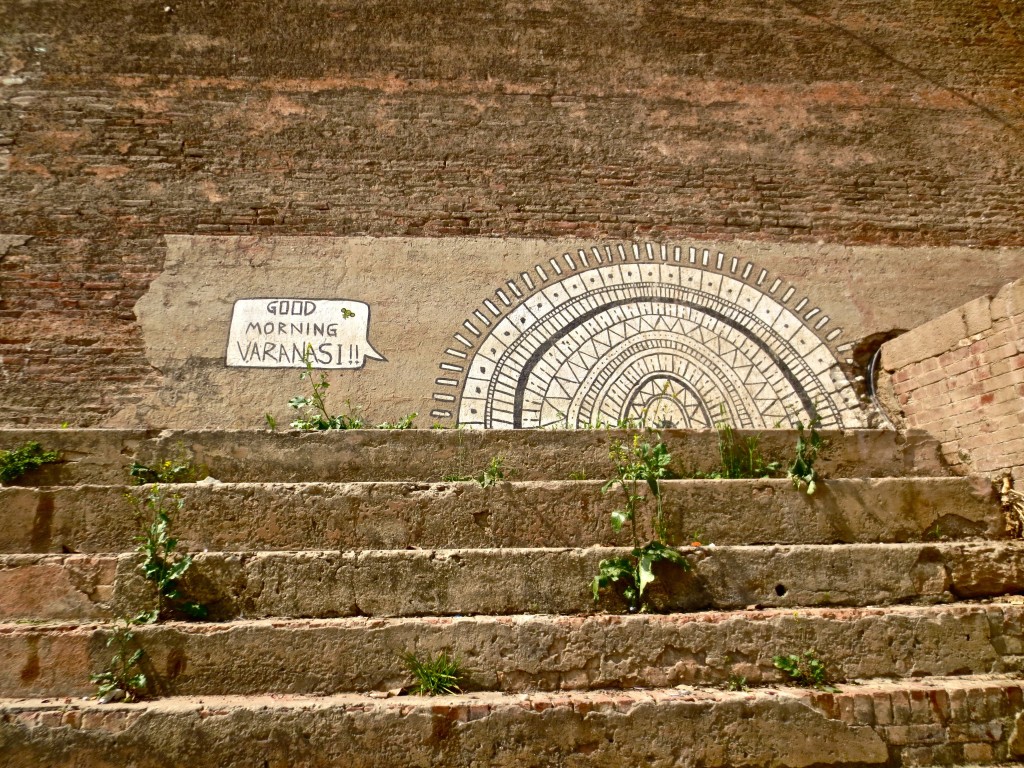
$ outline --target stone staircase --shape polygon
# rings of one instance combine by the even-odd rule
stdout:
[[[811,498],[784,480],[673,480],[662,483],[671,539],[686,544],[698,534],[705,547],[683,547],[694,570],[662,573],[651,589],[659,613],[628,615],[613,596],[595,605],[589,585],[601,559],[626,550],[607,522],[618,501],[600,493],[616,431],[290,433],[3,430],[0,449],[32,439],[60,450],[66,462],[41,468],[0,493],[0,766],[693,766],[960,765],[1011,762],[1024,754],[1024,599],[1024,545],[1006,538],[1003,516],[987,481],[946,476],[935,444],[923,436],[865,431],[832,434],[818,467],[827,480]],[[124,497],[129,463],[151,464],[184,450],[219,481],[175,486],[185,506],[173,519],[174,532],[196,559],[185,580],[189,598],[208,605],[211,621],[140,625],[134,632],[156,698],[140,703],[98,703],[88,676],[106,666],[114,620],[151,606],[150,586],[140,575],[135,508]],[[468,673],[464,694],[445,697],[393,695],[410,681],[400,656],[444,651],[459,657]],[[715,433],[665,431],[674,469],[714,470],[719,459]],[[812,649],[839,681],[839,692],[792,687],[772,658]],[[503,457],[508,479],[489,488],[441,478],[480,471],[495,456]],[[789,454],[795,433],[771,430],[760,437],[764,454]]]

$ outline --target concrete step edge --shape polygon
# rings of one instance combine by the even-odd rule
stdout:
[[[8,764],[97,765],[114,748],[121,763],[143,762],[155,754],[168,764],[230,767],[255,764],[326,765],[345,761],[358,766],[462,766],[492,764],[498,754],[507,765],[574,765],[583,755],[588,765],[669,765],[682,753],[697,764],[742,765],[863,765],[962,764],[1013,760],[1022,754],[1020,715],[1024,698],[1020,680],[1004,676],[982,676],[967,678],[921,678],[910,681],[871,681],[832,693],[788,688],[735,692],[688,688],[505,695],[485,693],[433,698],[415,697],[376,698],[366,695],[173,698],[135,704],[100,704],[91,701],[51,700],[0,701],[0,734]]]
[[[494,456],[504,457],[506,470],[524,478],[565,478],[580,470],[593,477],[607,476],[611,466],[607,451],[613,440],[631,440],[634,433],[620,430],[539,431],[535,430],[423,430],[401,431],[361,430],[344,432],[274,433],[263,431],[165,431],[161,433],[108,430],[7,430],[0,430],[0,450],[33,439],[48,448],[60,450],[67,462],[43,467],[24,479],[26,484],[65,484],[86,481],[120,482],[127,479],[127,469],[134,459],[148,466],[183,455],[221,480],[297,479],[438,479],[447,473],[471,474],[484,468]],[[879,430],[822,433],[830,441],[818,460],[825,475],[948,475],[936,441],[922,432],[897,433]],[[648,441],[664,440],[673,454],[675,469],[689,468],[710,471],[719,466],[718,435],[711,431],[668,430],[647,434]],[[796,437],[794,430],[737,431],[737,438],[758,437],[765,456],[786,460],[791,457]]]
[[[622,612],[624,606],[610,591],[603,594],[601,604],[594,604],[590,586],[601,560],[627,554],[629,549],[595,547],[451,550],[247,552],[198,552],[182,586],[192,599],[209,605],[212,618],[277,616],[310,617],[358,615],[383,616],[544,613],[569,614],[592,613],[600,607]],[[754,604],[778,607],[845,606],[949,602],[1019,593],[1024,587],[1024,541],[950,543],[736,546],[689,548],[690,572],[673,565],[660,568],[649,592],[651,606],[658,611],[742,608]],[[83,619],[135,614],[152,606],[152,586],[140,575],[138,555],[0,555],[0,619]]]
[[[133,627],[133,647],[145,650],[144,668],[154,689],[164,694],[208,695],[393,690],[411,682],[401,656],[412,651],[425,660],[447,651],[463,662],[467,690],[517,691],[718,685],[741,681],[750,685],[781,684],[789,679],[773,665],[775,656],[812,651],[836,680],[1022,672],[1024,668],[1024,601],[915,607],[745,611],[662,615],[535,616],[383,619],[349,618],[314,620],[238,620],[219,624],[171,623]],[[113,651],[107,646],[114,624],[32,626],[0,623],[0,696],[88,695],[95,690],[88,677],[106,666]]]
[[[610,530],[610,513],[621,506],[620,492],[601,493],[601,481],[523,481],[482,488],[478,484],[368,483],[292,483],[186,484],[161,487],[163,494],[180,497],[184,508],[173,512],[175,534],[189,550],[299,549],[308,548],[381,549],[410,547],[580,546],[625,544],[629,539]],[[811,497],[794,489],[788,480],[670,480],[662,485],[669,539],[688,542],[696,535],[725,545],[764,542],[811,543],[938,540],[942,538],[1005,537],[1006,524],[989,482],[971,478],[829,479]],[[83,486],[47,489],[0,488],[0,506],[6,522],[0,530],[0,552],[109,552],[133,549],[144,518],[153,514],[139,505],[154,487]]]

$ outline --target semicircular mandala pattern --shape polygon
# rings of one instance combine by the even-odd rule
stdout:
[[[752,264],[690,248],[632,244],[561,255],[504,284],[465,321],[440,365],[433,417],[456,418],[460,425],[485,428],[580,427],[640,419],[662,427],[709,428],[724,415],[739,429],[787,426],[819,416],[824,427],[862,427],[865,418],[852,387],[840,367],[832,346],[842,330],[827,328],[830,318],[804,298]]]

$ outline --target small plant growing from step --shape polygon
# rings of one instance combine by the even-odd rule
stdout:
[[[144,558],[140,568],[145,578],[154,585],[157,595],[155,609],[144,618],[150,623],[171,616],[180,615],[190,619],[204,619],[207,615],[207,608],[199,603],[188,601],[180,590],[180,582],[192,564],[192,556],[178,551],[178,541],[171,534],[171,513],[184,509],[184,500],[178,496],[167,496],[158,485],[154,485],[141,502],[140,507],[152,515],[152,520],[137,539],[139,545],[137,550]]]
[[[828,692],[836,693],[839,689],[832,685],[833,681],[824,664],[816,657],[816,652],[812,649],[800,654],[777,655],[773,659],[774,666],[786,674],[792,684],[803,687],[809,687]]]
[[[326,403],[326,392],[330,385],[325,372],[316,370],[313,364],[313,346],[308,344],[302,357],[305,370],[300,373],[300,380],[309,380],[311,387],[311,395],[292,397],[289,401],[289,407],[298,411],[299,415],[289,424],[292,428],[306,431],[323,430],[337,430],[358,429],[364,427],[364,421],[356,408],[354,413],[331,415],[328,411]]]
[[[377,429],[390,430],[406,430],[414,428],[414,421],[419,414],[414,412],[400,418],[394,422],[384,422],[376,426]]]
[[[688,571],[691,567],[689,561],[675,549],[668,545],[664,517],[660,481],[668,477],[671,456],[663,442],[653,445],[641,441],[638,433],[628,445],[615,440],[610,453],[615,465],[616,476],[604,484],[601,493],[608,493],[618,489],[623,495],[623,507],[611,513],[611,524],[614,531],[619,532],[625,527],[629,528],[633,549],[628,555],[601,560],[597,574],[592,581],[592,590],[595,601],[599,600],[601,591],[615,584],[620,585],[630,613],[646,610],[645,591],[655,579],[654,565],[664,560]],[[650,524],[656,538],[641,545],[640,530],[644,521],[638,519],[645,510],[651,516]]]
[[[759,445],[760,438],[756,435],[739,438],[729,422],[719,422],[716,426],[718,433],[721,464],[721,477],[727,479],[756,479],[773,477],[779,473],[781,464],[777,461],[768,461],[762,456]]]
[[[16,448],[0,451],[0,485],[8,484],[18,479],[30,470],[49,463],[56,463],[61,460],[58,451],[46,451],[38,442],[29,441]]]
[[[720,416],[715,425],[718,436],[718,447],[720,462],[720,469],[710,472],[692,472],[691,476],[698,479],[758,479],[775,477],[780,473],[781,465],[779,461],[769,461],[762,455],[759,444],[760,440],[758,435],[739,437],[730,422],[724,406],[720,406]]]
[[[731,675],[728,679],[724,686],[726,690],[736,692],[747,691],[749,688],[746,677],[741,675]]]
[[[401,657],[407,669],[414,679],[413,684],[408,688],[409,692],[418,695],[453,695],[462,692],[462,685],[464,674],[460,662],[446,651],[443,651],[436,656],[422,660],[410,651]]]
[[[140,485],[154,483],[171,484],[180,483],[194,483],[205,470],[196,466],[188,456],[183,445],[179,445],[174,456],[157,462],[154,466],[145,465],[137,461],[133,461],[129,468],[129,476],[135,485]]]
[[[505,473],[503,468],[504,460],[502,457],[492,457],[488,465],[474,478],[482,488],[488,488],[493,486],[505,478]]]
[[[821,422],[819,417],[815,416],[806,428],[802,421],[797,420],[797,439],[794,459],[790,466],[787,474],[797,491],[805,490],[807,495],[813,495],[821,478],[813,466],[824,443],[818,431]]]
[[[300,413],[290,424],[291,428],[306,431],[317,431],[363,429],[368,427],[359,408],[346,401],[348,412],[338,415],[333,415],[328,411],[326,401],[326,392],[330,385],[326,373],[315,368],[313,362],[313,346],[308,344],[301,359],[306,369],[300,373],[300,380],[309,380],[311,387],[310,395],[291,397],[288,403],[290,407]],[[387,421],[374,426],[378,429],[395,430],[414,429],[414,422],[418,414],[414,412],[404,416],[393,422]],[[268,413],[264,417],[271,430],[276,429],[276,420]]]
[[[115,627],[106,641],[106,648],[114,648],[114,653],[107,665],[101,672],[91,675],[89,680],[97,686],[97,697],[101,703],[111,703],[121,701],[133,702],[142,700],[148,697],[149,682],[140,664],[145,652],[137,646],[132,628],[136,620],[122,619],[122,624]]]
[[[492,457],[487,467],[474,475],[470,475],[459,473],[450,473],[442,476],[442,482],[466,482],[475,481],[483,488],[490,488],[506,478],[506,474],[504,468],[504,461],[503,457]]]

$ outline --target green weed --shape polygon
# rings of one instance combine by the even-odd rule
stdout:
[[[504,459],[501,457],[492,457],[487,467],[485,468],[474,478],[482,488],[489,488],[505,478],[505,474],[503,468]]]
[[[195,483],[204,472],[202,468],[195,466],[187,454],[183,445],[179,445],[173,457],[159,461],[153,466],[148,466],[134,460],[129,469],[129,475],[134,484],[139,485],[154,483]]]
[[[781,466],[778,461],[768,461],[761,453],[759,445],[759,436],[755,435],[740,438],[728,420],[724,406],[720,406],[720,419],[714,424],[718,435],[718,447],[720,462],[720,469],[712,472],[695,472],[690,475],[695,478],[712,479],[757,479],[773,477],[779,473]]]
[[[207,614],[207,608],[201,604],[186,600],[180,588],[180,581],[192,565],[192,556],[177,551],[178,541],[170,533],[172,512],[184,509],[184,500],[177,496],[167,496],[158,485],[154,485],[140,503],[141,511],[150,513],[153,517],[143,534],[136,538],[139,544],[137,551],[144,556],[140,569],[147,580],[154,584],[157,595],[156,609],[146,617],[151,622],[173,615],[181,615],[190,619],[204,619]]]
[[[441,478],[442,482],[466,482],[475,481],[483,488],[488,488],[494,486],[500,481],[505,479],[504,460],[502,457],[492,457],[487,467],[473,475],[465,474],[461,472],[457,472],[444,474]]]
[[[58,451],[45,451],[38,442],[29,441],[18,447],[8,450],[0,451],[0,484],[6,484],[16,480],[30,470],[48,463],[55,463],[61,461]]]
[[[368,428],[360,407],[352,405],[350,401],[346,401],[347,412],[334,416],[327,410],[326,393],[330,385],[326,373],[315,368],[313,364],[313,347],[309,343],[302,357],[305,370],[300,373],[300,380],[310,381],[311,391],[309,395],[291,397],[288,403],[289,407],[300,413],[290,424],[291,428],[306,431],[348,430]],[[385,422],[375,425],[376,429],[399,430],[414,429],[414,421],[418,414],[414,412],[400,418],[394,422]],[[276,428],[276,420],[268,413],[264,417],[272,430]]]
[[[729,691],[747,691],[749,688],[746,677],[739,675],[730,676],[725,685],[725,689]]]
[[[806,428],[802,421],[797,421],[797,429],[798,433],[794,459],[790,466],[787,474],[797,491],[806,489],[807,495],[812,495],[815,491],[820,478],[814,466],[815,462],[824,443],[817,430],[820,425],[820,418],[815,416]]]
[[[402,417],[397,422],[384,422],[376,426],[377,429],[396,430],[405,430],[414,428],[414,421],[418,414],[415,412]]]
[[[615,584],[620,585],[630,613],[646,610],[644,595],[647,587],[655,580],[654,565],[661,561],[668,561],[685,570],[690,570],[689,561],[676,550],[667,544],[660,480],[668,478],[671,456],[663,443],[652,445],[641,441],[638,433],[628,445],[618,441],[613,442],[610,455],[615,464],[615,476],[602,486],[602,493],[608,493],[618,489],[623,494],[624,506],[611,513],[611,526],[616,533],[628,526],[634,548],[628,555],[602,560],[597,574],[592,581],[592,590],[595,601],[599,600],[601,591]],[[644,521],[637,519],[644,510],[650,514],[655,538],[641,546],[640,531]]]
[[[790,681],[795,685],[806,687],[811,687],[828,692],[838,692],[837,688],[832,684],[833,681],[824,664],[816,656],[816,652],[812,649],[805,651],[802,655],[794,654],[774,656],[773,665],[787,675]]]
[[[102,703],[121,701],[135,702],[144,699],[148,696],[149,682],[139,664],[145,653],[135,642],[132,626],[137,622],[133,620],[122,620],[124,625],[115,627],[106,642],[106,647],[114,649],[114,653],[104,670],[90,676],[90,681],[97,686],[97,696]]]
[[[410,692],[419,695],[451,695],[462,692],[461,684],[464,675],[459,661],[444,651],[436,656],[422,661],[414,654],[410,652],[403,655],[402,659],[408,671],[414,677],[414,682],[410,688]]]
[[[300,380],[309,380],[311,387],[311,394],[304,396],[296,396],[289,399],[288,406],[300,413],[290,424],[292,428],[307,431],[314,431],[358,429],[364,427],[364,422],[357,408],[354,412],[337,415],[330,415],[326,403],[326,392],[330,385],[325,372],[316,370],[312,362],[313,346],[308,344],[302,357],[305,370],[300,373]],[[352,406],[348,402],[349,410],[353,411]]]

